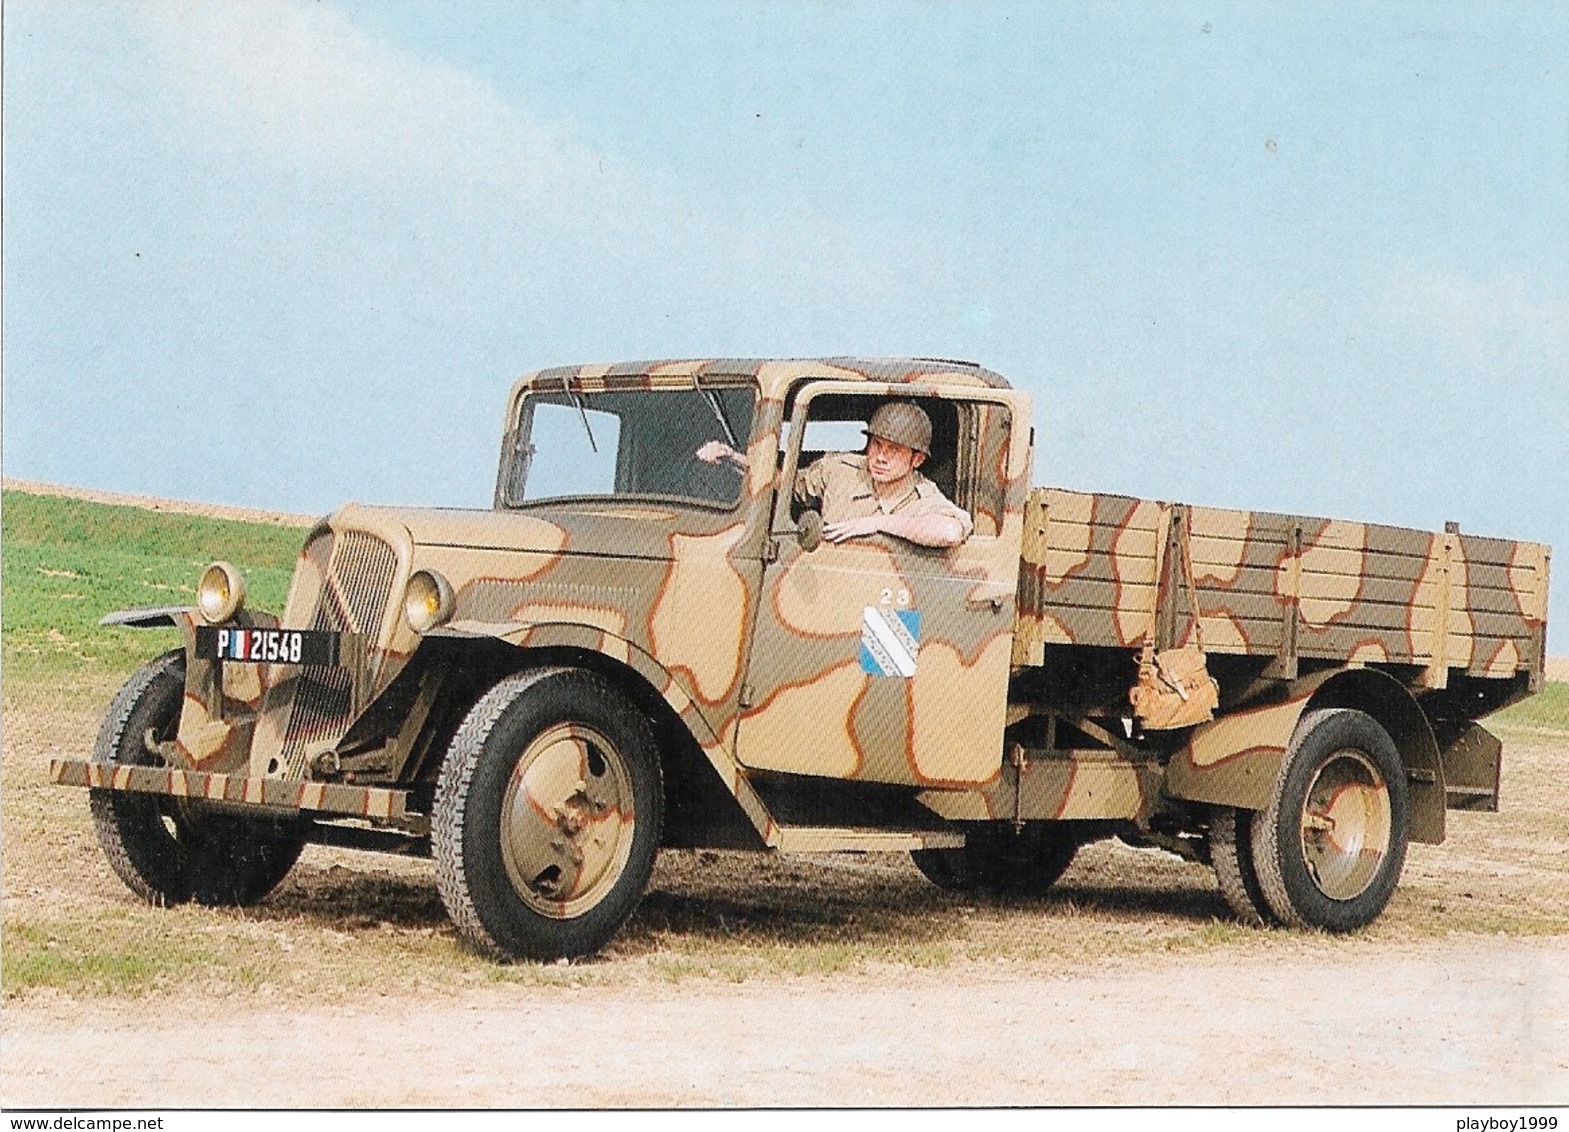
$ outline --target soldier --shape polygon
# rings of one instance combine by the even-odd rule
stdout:
[[[939,488],[918,471],[930,454],[932,426],[929,416],[912,401],[889,401],[878,407],[866,425],[867,446],[864,453],[830,452],[796,475],[793,494],[799,502],[820,502],[824,521],[823,536],[834,543],[883,532],[923,546],[943,548],[961,545],[973,531],[972,517],[945,497]],[[717,439],[704,445],[695,453],[700,460],[716,464],[726,459],[744,469],[745,457]]]

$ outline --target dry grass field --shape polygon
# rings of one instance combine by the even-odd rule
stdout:
[[[1403,881],[1386,915],[1354,939],[1248,929],[1229,920],[1209,870],[1115,842],[1088,847],[1050,895],[1027,901],[974,900],[936,890],[902,857],[840,855],[790,858],[734,853],[665,852],[634,920],[599,958],[569,965],[495,965],[464,950],[445,917],[429,863],[310,847],[288,880],[260,906],[243,910],[144,907],[112,875],[93,837],[85,793],[46,784],[48,758],[89,752],[100,713],[137,654],[168,646],[123,630],[101,647],[88,635],[97,593],[114,588],[93,571],[130,568],[69,551],[68,522],[6,494],[6,649],[3,694],[3,975],[5,1048],[0,1101],[11,1104],[134,1103],[507,1104],[745,1103],[714,1082],[699,1059],[681,1089],[661,1079],[658,1058],[586,1093],[523,1094],[411,1066],[390,1095],[366,1086],[356,1066],[393,1033],[436,1033],[451,1020],[536,1009],[561,1018],[624,1008],[692,1029],[658,1039],[678,1045],[755,1015],[864,1003],[872,1036],[890,1017],[867,1004],[902,994],[888,1043],[912,1023],[910,994],[952,1019],[968,989],[1010,1005],[1015,1026],[1049,1026],[1048,1014],[1078,993],[1087,1001],[1078,1026],[1115,1026],[1106,1006],[1144,979],[1179,1033],[1181,1010],[1208,1018],[1234,978],[1285,987],[1273,1008],[1294,1019],[1323,1005],[1293,999],[1294,984],[1357,995],[1351,971],[1388,969],[1392,986],[1428,970],[1453,972],[1431,996],[1434,1011],[1460,992],[1496,1003],[1482,978],[1523,970],[1527,997],[1569,979],[1569,685],[1509,713],[1498,728],[1507,743],[1500,814],[1451,813],[1444,846],[1413,845]],[[342,1058],[276,1097],[225,1087],[222,1063],[199,1079],[158,1074],[169,1048],[129,1055],[147,1071],[85,1081],[71,1069],[105,1032],[167,1025],[194,1018],[204,1057],[266,1055],[248,1018],[344,1049]],[[1042,1073],[967,1092],[947,1076],[931,1077],[927,1093],[896,1077],[864,1095],[820,1076],[751,1103],[992,1103],[1157,1100],[1369,1100],[1406,1071],[1392,1065],[1389,1075],[1292,1093],[1277,1075],[1240,1092],[1197,1076],[1189,1093],[1119,1091],[1097,1077],[1077,1090],[1046,1087]],[[1500,1087],[1499,1099],[1569,1099],[1569,1018],[1561,1007],[1502,1054],[1475,1058],[1447,1080]],[[190,552],[177,533],[135,565],[146,587],[176,588]],[[259,578],[266,580],[298,533],[274,527],[280,541],[248,544]],[[595,1069],[542,1061],[562,1082]],[[1103,1032],[1092,1028],[1074,1048],[1093,1051]],[[1182,998],[1180,973],[1207,972]],[[756,1050],[758,1069],[790,1042]],[[74,622],[57,611],[91,604]],[[234,532],[197,530],[196,542]]]

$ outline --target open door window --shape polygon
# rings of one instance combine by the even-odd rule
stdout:
[[[918,471],[949,499],[968,512],[975,525],[974,536],[993,537],[1000,535],[1006,502],[1007,471],[1013,412],[1008,404],[974,399],[866,392],[863,387],[817,382],[799,388],[788,405],[786,419],[780,435],[781,491],[774,526],[776,534],[792,531],[808,505],[794,498],[796,475],[827,455],[865,452],[865,425],[877,408],[891,399],[911,400],[925,412],[933,425],[931,452]]]

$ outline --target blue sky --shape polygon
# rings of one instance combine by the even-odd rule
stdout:
[[[517,373],[547,364],[659,356],[873,354],[973,357],[1036,393],[1037,481],[1208,503],[1473,531],[1569,543],[1569,13],[1555,4],[627,4],[411,3],[124,5],[10,0],[5,4],[4,471],[14,477],[286,509],[324,512],[344,500],[487,505],[506,389]],[[1569,652],[1569,582],[1561,565],[1552,647]]]

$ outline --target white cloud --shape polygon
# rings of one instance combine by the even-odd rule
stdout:
[[[311,207],[328,198],[361,201],[360,212],[390,217],[386,228],[421,232],[428,271],[476,279],[488,272],[507,280],[532,271],[619,291],[622,302],[660,308],[656,318],[737,326],[763,316],[776,326],[793,324],[803,347],[824,324],[887,325],[887,310],[910,311],[924,300],[912,278],[952,275],[964,259],[942,249],[914,250],[871,218],[841,215],[822,202],[801,218],[773,217],[765,227],[730,212],[730,202],[684,183],[678,171],[638,166],[583,140],[566,124],[539,119],[483,81],[451,65],[379,42],[333,8],[278,0],[201,5],[153,2],[133,8],[138,27],[160,62],[161,79],[179,96],[189,149],[198,156],[219,154],[287,184],[286,197]],[[773,349],[794,336],[788,332],[757,344]],[[856,348],[839,333],[823,345]]]
[[[1375,310],[1384,318],[1445,346],[1454,356],[1472,366],[1524,358],[1549,367],[1547,376],[1569,381],[1569,293],[1533,290],[1520,278],[1476,280],[1452,270],[1420,271],[1405,269],[1389,276],[1375,295]]]
[[[614,159],[583,144],[559,126],[540,122],[501,98],[490,86],[449,65],[417,57],[369,38],[343,14],[323,5],[302,5],[284,0],[248,0],[221,4],[151,3],[135,7],[136,24],[160,60],[162,76],[186,99],[192,147],[243,154],[269,163],[280,173],[374,188],[462,206],[478,195],[502,200],[514,207],[547,208],[557,220],[606,219],[619,202],[607,188],[630,175]]]
[[[505,146],[508,165],[527,159],[546,172],[559,171],[593,158],[565,138],[526,119],[482,83],[446,65],[423,61],[369,39],[342,14],[324,6],[302,6],[281,0],[250,0],[242,4],[153,3],[136,7],[137,24],[169,68],[166,72],[215,123],[225,127],[231,145],[262,147],[280,156],[309,157],[343,171],[375,171],[393,178],[417,169],[480,177],[496,170],[495,150]]]

